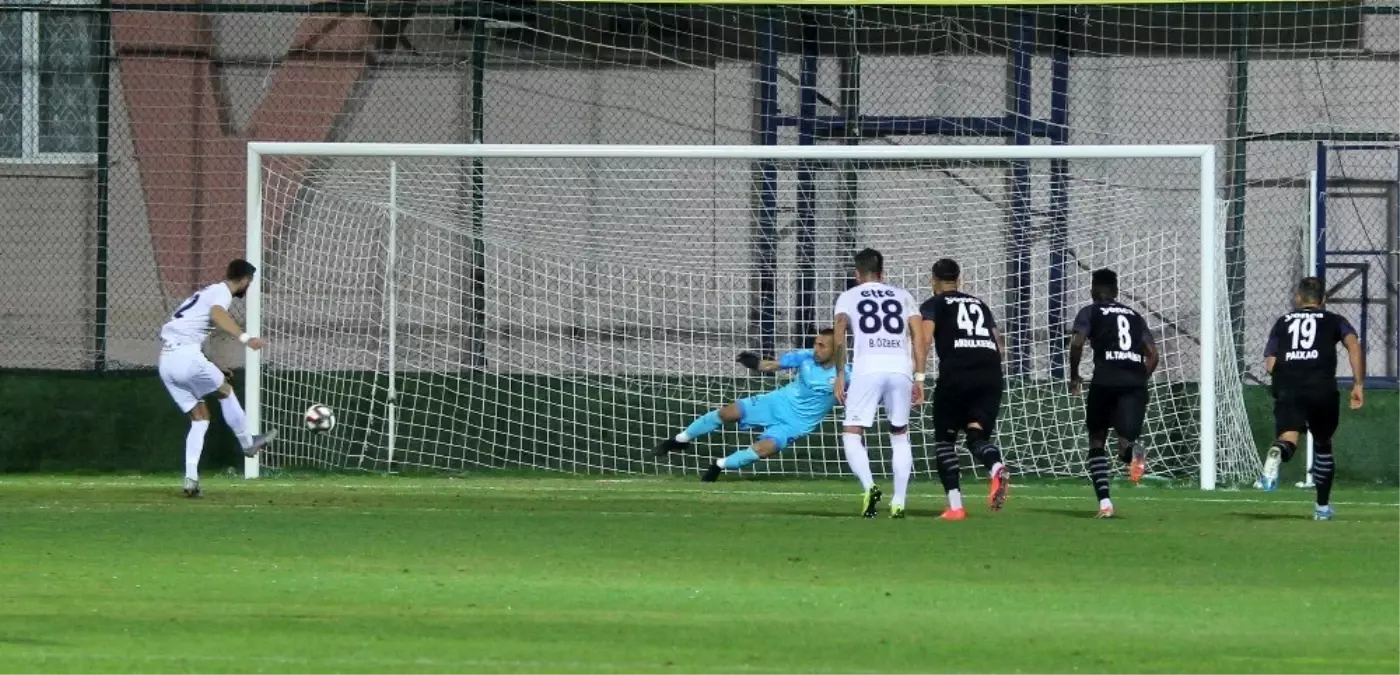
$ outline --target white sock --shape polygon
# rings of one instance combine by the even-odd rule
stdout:
[[[252,436],[247,433],[245,415],[236,395],[232,394],[219,400],[224,420],[236,436],[241,446],[245,449],[252,445]]]
[[[692,439],[683,431],[674,436],[674,440],[681,443],[689,443]]]
[[[191,421],[185,447],[185,477],[190,480],[197,481],[199,476],[198,467],[204,443],[204,438],[210,424],[206,419],[199,421]]]
[[[997,476],[1003,471],[1004,467],[1004,463],[998,462],[993,465],[991,472],[991,476]]]
[[[1113,506],[1111,500],[1106,498],[1100,500],[1100,504],[1099,505],[1100,509],[1111,509]]]
[[[849,466],[861,483],[863,489],[868,490],[874,486],[868,451],[863,442],[862,434],[843,433],[843,444],[846,458]]]
[[[948,509],[955,510],[962,509],[963,507],[962,497],[960,489],[955,489],[947,492]]]
[[[908,434],[891,434],[890,439],[892,451],[892,465],[894,473],[894,494],[891,502],[892,506],[905,506],[907,490],[913,470],[913,460],[911,443]]]

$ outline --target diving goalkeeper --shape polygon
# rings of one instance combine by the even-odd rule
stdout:
[[[726,423],[738,422],[740,429],[761,429],[758,440],[749,447],[738,450],[712,463],[702,478],[706,482],[714,482],[723,471],[740,469],[781,452],[790,443],[816,430],[836,404],[834,388],[839,368],[844,367],[844,347],[836,344],[833,329],[822,329],[816,338],[813,349],[788,352],[775,361],[763,360],[752,352],[740,353],[737,362],[758,372],[795,371],[795,376],[790,383],[772,392],[738,400],[698,418],[676,437],[664,439],[652,452],[654,457],[663,457],[671,452],[690,449],[691,442],[720,428]]]

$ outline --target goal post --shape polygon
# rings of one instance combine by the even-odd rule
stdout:
[[[1026,180],[1006,192],[1054,183],[1050,173],[1003,170],[1050,160],[1096,164],[1172,160],[1194,167],[1195,232],[1152,230],[1154,206],[1134,196],[1153,187],[1116,185],[1110,170],[1076,182],[1069,208],[1087,211],[1099,228],[1076,253],[1079,267],[1113,265],[1115,255],[1130,255],[1151,272],[1139,288],[1153,318],[1182,336],[1168,340],[1166,396],[1191,390],[1198,436],[1181,441],[1197,451],[1179,466],[1195,468],[1201,489],[1215,489],[1218,483],[1252,480],[1257,458],[1248,440],[1238,369],[1220,350],[1222,328],[1229,330],[1229,306],[1219,298],[1224,286],[1216,182],[1216,151],[1212,145],[865,146],[542,145],[249,142],[247,148],[247,258],[261,270],[246,299],[248,331],[268,338],[267,354],[248,351],[247,420],[255,434],[268,425],[293,425],[304,406],[321,401],[354,418],[355,438],[329,439],[291,432],[268,456],[273,463],[392,469],[402,465],[452,470],[481,464],[452,454],[470,440],[446,428],[510,415],[490,440],[513,458],[508,464],[567,471],[640,472],[670,470],[633,457],[593,456],[595,447],[622,454],[643,435],[620,440],[590,415],[604,409],[638,427],[673,422],[741,392],[705,368],[679,365],[756,338],[704,326],[706,308],[738,317],[732,325],[753,323],[752,288],[734,289],[731,301],[702,288],[700,301],[671,300],[667,287],[718,283],[740,267],[729,262],[750,246],[702,230],[712,220],[772,220],[776,198],[753,199],[761,170],[864,167],[872,195],[856,209],[885,237],[915,236],[919,245],[887,247],[887,259],[903,259],[905,283],[916,296],[927,295],[925,271],[939,251],[972,251],[953,230],[962,219],[988,223],[1040,217],[995,194],[1007,181]],[[469,304],[451,299],[487,272],[464,267],[474,234],[461,217],[462,161],[507,163],[496,186],[466,198],[513,209],[497,234],[502,251],[494,269],[537,307],[571,313],[575,323],[542,329],[519,322],[495,327],[503,345],[515,340],[532,344],[530,355],[509,354],[471,374],[455,343]],[[1068,329],[1067,321],[1008,336],[1029,350],[1027,372],[1018,377],[1009,429],[1039,434],[1020,458],[1039,475],[1076,475],[1080,467],[1069,451],[1082,437],[1074,405],[1047,373]],[[623,249],[649,236],[644,232],[598,231],[597,221],[610,212],[633,224],[663,213],[676,227],[651,239],[711,237],[702,252],[716,272],[691,274],[662,259],[652,271],[638,254],[592,263],[591,252]],[[988,259],[964,275],[1005,292],[1011,289],[1007,246],[999,241],[975,250]],[[587,445],[553,454],[530,423],[587,435]],[[1190,273],[1169,248],[1189,238],[1199,238],[1199,257]],[[822,282],[833,290],[849,275],[846,257],[833,254]],[[813,227],[821,208],[798,194],[799,225]],[[1197,282],[1194,309],[1161,286]],[[1163,438],[1181,438],[1182,431],[1165,428],[1190,415],[1162,413]],[[1086,304],[1086,287],[1049,303]],[[1115,234],[1112,221],[1126,216],[1142,228]],[[770,272],[755,285],[772,300],[774,283]],[[598,313],[627,317],[627,325],[604,325]],[[816,317],[829,315],[828,298],[814,304]],[[615,376],[609,357],[632,370]],[[250,459],[245,475],[258,476],[259,460]],[[665,277],[666,285],[646,285],[646,275]],[[758,311],[767,331],[774,308]],[[1180,318],[1198,313],[1193,331]],[[671,410],[670,393],[687,405]],[[296,311],[317,316],[300,324]],[[999,318],[1008,310],[994,297]],[[624,287],[637,278],[644,290]],[[571,255],[586,263],[557,262]]]

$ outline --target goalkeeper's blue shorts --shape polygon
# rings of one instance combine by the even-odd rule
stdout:
[[[772,440],[780,451],[793,441],[811,433],[819,427],[822,419],[810,420],[799,414],[786,396],[777,392],[737,400],[741,415],[739,424],[741,429],[762,429],[758,438]]]

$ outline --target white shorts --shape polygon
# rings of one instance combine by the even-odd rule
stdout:
[[[210,362],[199,347],[162,351],[158,361],[158,370],[162,381],[176,404],[183,413],[189,413],[204,398],[218,390],[224,381],[224,375],[220,369]]]
[[[879,405],[883,404],[887,419],[892,427],[903,427],[909,425],[913,381],[910,375],[892,372],[873,372],[853,375],[846,395],[844,425],[868,428],[874,425]]]

